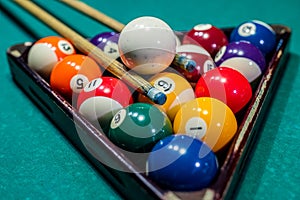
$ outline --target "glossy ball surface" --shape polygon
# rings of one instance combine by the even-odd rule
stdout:
[[[27,61],[29,67],[38,73],[44,78],[49,79],[49,77],[54,66],[57,62],[62,60],[65,57],[76,53],[76,51],[74,47],[67,39],[57,36],[49,36],[40,39],[35,42],[30,49],[28,53]]]
[[[126,25],[122,30],[120,34],[119,41],[119,49],[121,58],[124,64],[129,68],[135,71],[140,74],[155,74],[160,72],[167,68],[172,62],[175,56],[176,52],[176,37],[172,29],[163,21],[157,18],[153,17],[141,17],[133,20]]]
[[[152,85],[160,90],[165,94],[167,98],[166,102],[162,105],[155,105],[164,111],[172,122],[177,112],[181,105],[182,105],[186,102],[195,98],[194,90],[190,84],[185,78],[178,74],[170,72],[164,72],[156,75],[150,78],[149,81]],[[148,98],[142,95],[140,95],[137,101],[151,103]]]
[[[196,62],[196,67],[194,71],[190,72],[179,67],[174,68],[183,75],[189,82],[195,83],[198,81],[202,74],[216,67],[216,66],[213,59],[207,51],[202,47],[198,45],[188,44],[183,44],[185,45],[181,45],[177,46],[176,50],[177,54],[185,57],[192,60]]]
[[[250,83],[255,80],[262,75],[262,74],[266,69],[266,64],[265,57],[257,47],[247,42],[239,41],[237,42],[233,42],[221,48],[215,58],[215,63],[219,66],[226,66],[235,69],[241,73],[247,78]]]
[[[91,58],[87,56],[79,54],[73,54],[75,55],[66,56],[53,67],[50,77],[50,85],[53,90],[56,91],[70,101],[73,95],[79,94],[88,82],[92,80],[101,76],[102,72],[98,64]]]
[[[203,141],[215,152],[221,149],[232,139],[235,134],[237,130],[237,122],[234,114],[228,106],[219,100],[214,98],[206,97],[201,97],[190,101],[184,104],[178,111],[175,117],[173,124],[173,130],[175,134],[186,134],[193,137],[197,138]]]
[[[172,134],[172,127],[171,123],[166,114],[161,111],[156,107],[152,105],[145,103],[134,103],[116,113],[111,122],[109,131],[107,135],[110,140],[115,144],[121,148],[128,151],[135,152],[149,152],[158,141],[163,138]]]
[[[96,35],[90,39],[90,42],[99,48],[105,53],[111,57],[111,58],[116,59],[120,57],[119,48],[118,50],[119,33],[113,32],[104,32]]]
[[[194,26],[192,30],[191,30],[184,36],[183,40],[183,44],[194,44],[202,46],[205,49],[210,53],[211,57],[214,57],[221,47],[228,44],[228,40],[226,36],[222,30],[210,24],[199,24],[195,26]]]
[[[265,55],[271,52],[275,48],[276,44],[276,34],[272,27],[266,23],[262,21],[258,20],[251,20],[242,23],[235,28],[232,32],[230,36],[230,42],[239,41],[244,40],[242,41],[247,41],[256,46],[261,50],[261,52]]]
[[[226,67],[222,66],[211,70],[202,76],[197,83],[195,89],[195,93],[196,97],[212,97],[218,99],[224,103],[235,113],[239,112],[243,108],[245,107],[250,100],[252,96],[252,89],[250,84],[246,78],[240,73],[236,70]]]
[[[110,121],[116,112],[132,103],[133,103],[132,95],[127,85],[117,78],[109,77],[102,76],[101,78],[97,78],[89,82],[80,93],[78,97],[77,103],[77,107],[80,113],[87,119],[92,122],[99,122],[102,129],[106,132],[109,125]]]
[[[157,143],[150,154],[148,160],[148,176],[153,180],[164,188],[177,191],[190,191],[199,190],[208,187],[218,172],[218,162],[215,155],[208,146],[199,140],[185,135],[174,135],[165,138]]]

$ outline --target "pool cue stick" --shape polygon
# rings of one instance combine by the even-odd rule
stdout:
[[[41,8],[31,1],[27,0],[15,0],[13,1],[22,7],[40,20],[61,35],[72,42],[72,43],[78,50],[94,59],[96,61],[103,67],[120,79],[127,83],[139,92],[147,96],[152,102],[159,104],[164,104],[166,100],[166,95],[158,89],[153,86],[148,82],[144,79],[138,75],[132,72],[127,71],[125,66],[117,61],[109,57],[102,51],[94,45],[77,33]]]
[[[100,11],[94,8],[79,0],[62,0],[60,1],[68,5],[73,8],[74,8],[92,18],[99,22],[104,24],[116,31],[120,33],[125,26],[125,25],[110,17],[106,15]],[[192,60],[180,55],[176,54],[173,60],[173,64],[181,68],[190,72],[192,72],[196,67],[196,63]]]
[[[59,0],[62,2],[68,5],[73,8],[74,8],[92,18],[93,18],[99,22],[100,22],[118,32],[121,32],[125,25],[118,21],[110,17],[98,10],[90,6],[85,3],[78,0]]]

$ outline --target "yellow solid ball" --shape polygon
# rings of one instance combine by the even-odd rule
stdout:
[[[190,101],[184,104],[178,111],[175,117],[173,124],[173,130],[175,134],[186,134],[199,139],[208,144],[212,149],[215,152],[221,149],[232,139],[235,134],[237,130],[237,122],[234,114],[228,106],[222,102],[216,99],[208,97],[201,97]]]

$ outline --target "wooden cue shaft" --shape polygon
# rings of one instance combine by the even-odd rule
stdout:
[[[124,65],[113,59],[109,57],[101,50],[77,33],[64,24],[48,13],[32,2],[28,0],[14,0],[14,2],[18,4],[54,30],[64,37],[72,42],[77,49],[96,60],[100,65],[104,67],[110,72],[127,83],[139,92],[147,96],[151,100],[155,103],[162,104],[166,101],[166,97],[164,93],[163,93],[137,74],[127,71]]]
[[[85,3],[78,0],[61,0],[61,2],[62,2],[69,5],[71,7],[72,7],[93,18],[109,27],[118,32],[121,32],[125,25],[114,19],[106,15],[100,11],[93,8]]]

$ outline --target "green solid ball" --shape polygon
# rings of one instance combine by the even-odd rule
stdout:
[[[160,140],[167,136],[172,135],[172,126],[171,122],[165,113],[155,106],[150,104],[144,103],[133,103],[116,113],[111,121],[109,131],[107,135],[110,140],[115,144],[121,148],[128,151],[141,153],[150,152],[154,145]]]

